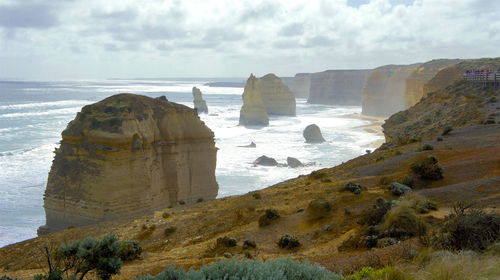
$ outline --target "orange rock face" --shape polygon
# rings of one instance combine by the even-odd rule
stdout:
[[[190,203],[202,199],[206,200],[215,198],[218,192],[218,186],[215,179],[216,151],[213,132],[199,119],[195,110],[179,104],[169,102],[164,99],[157,99],[129,94],[119,94],[85,107],[63,132],[60,147],[56,150],[45,193],[44,206],[46,213],[46,225],[39,229],[39,234],[61,230],[71,226],[80,226],[119,218],[136,216],[181,203]]]

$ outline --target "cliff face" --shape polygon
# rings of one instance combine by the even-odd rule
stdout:
[[[296,98],[306,98],[306,100],[309,96],[309,93],[311,81],[311,74],[307,73],[299,73],[292,77],[281,77],[282,81],[289,87],[290,91],[294,94]]]
[[[363,90],[362,109],[362,114],[367,115],[384,117],[405,109],[405,100],[406,80],[421,64],[413,64],[411,65],[388,65],[379,67],[373,70],[366,82]]]
[[[311,74],[310,83],[310,89],[308,103],[315,104],[338,105],[361,105],[361,99],[363,86],[371,70],[329,70],[323,72]]]
[[[288,87],[284,84],[280,78],[273,74],[268,74],[258,79],[258,89],[261,93],[262,98],[264,105],[267,109],[268,114],[281,115],[285,115],[296,116],[296,102],[294,94],[290,91]]]
[[[405,108],[408,108],[416,104],[424,95],[424,88],[425,84],[435,76],[438,72],[447,67],[458,63],[461,61],[458,59],[439,59],[435,60],[432,60],[421,65],[408,77],[406,81],[405,102]]]
[[[426,83],[423,90],[424,96],[431,92],[438,91],[447,87],[451,85],[455,82],[462,79],[464,74],[466,70],[490,70],[494,71],[500,69],[500,58],[485,58],[483,59],[475,59],[465,60],[459,63],[452,66],[447,67],[438,72],[430,81]]]
[[[247,80],[242,98],[243,98],[243,105],[240,111],[240,115],[239,122],[240,125],[249,126],[255,125],[266,126],[269,124],[269,120],[267,110],[268,109],[264,106],[262,94],[259,84],[259,80],[252,74]]]
[[[193,87],[192,91],[193,97],[194,107],[197,111],[199,113],[208,113],[208,109],[207,106],[205,99],[204,101],[202,96],[201,89],[200,91],[197,87]]]
[[[46,225],[39,229],[40,234],[61,230],[71,226],[80,226],[102,221],[148,213],[154,210],[174,205],[181,201],[188,203],[194,202],[201,198],[206,200],[215,198],[218,192],[218,185],[215,179],[216,151],[213,132],[201,121],[194,110],[185,106],[163,100],[129,94],[119,94],[83,108],[63,132],[61,144],[55,152],[55,157],[50,171],[44,199],[44,206],[46,213]]]

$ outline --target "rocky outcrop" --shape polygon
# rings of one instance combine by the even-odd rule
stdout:
[[[278,164],[278,162],[273,158],[268,157],[264,155],[255,160],[254,163],[255,165],[270,166],[277,166]]]
[[[307,143],[321,143],[325,141],[325,140],[322,135],[320,128],[316,125],[315,124],[311,124],[306,127],[303,132],[303,135]]]
[[[296,158],[292,157],[287,157],[287,165],[290,167],[295,168],[304,166],[303,163]]]
[[[338,105],[361,105],[363,87],[369,75],[371,70],[329,70],[323,72],[310,74],[310,89],[308,103],[315,104]]]
[[[192,91],[193,97],[194,107],[197,111],[199,113],[208,113],[208,110],[207,105],[205,100],[203,100],[202,93],[197,87],[193,87]]]
[[[268,74],[260,78],[257,78],[252,74],[247,81],[243,95],[243,106],[240,112],[240,125],[268,125],[268,114],[277,115],[284,115],[295,116],[296,112],[296,105],[295,96],[281,80],[280,78],[273,74]]]
[[[309,97],[309,93],[311,81],[311,74],[307,73],[299,73],[292,77],[287,77],[281,78],[285,84],[289,87],[290,91],[294,94],[296,98],[303,98],[307,99]]]
[[[246,84],[242,98],[243,98],[243,105],[240,111],[239,125],[247,126],[267,126],[269,123],[269,119],[266,106],[264,106],[263,98],[258,79],[252,74],[248,79]]]
[[[405,102],[405,108],[408,108],[416,104],[424,95],[424,87],[428,81],[432,79],[438,72],[447,67],[458,63],[461,61],[458,59],[435,59],[437,60],[432,60],[421,65],[408,77],[406,81]]]
[[[388,65],[379,67],[373,70],[370,75],[365,84],[363,91],[362,110],[362,114],[366,115],[386,117],[405,109],[405,102],[406,80],[421,64],[413,64],[411,65]]]
[[[207,200],[214,199],[219,191],[215,177],[216,151],[213,132],[200,120],[195,111],[186,106],[158,99],[129,94],[119,94],[83,108],[62,133],[62,140],[60,146],[55,152],[55,157],[49,175],[44,198],[44,206],[46,213],[46,225],[39,229],[39,234],[61,230],[71,226],[80,226],[113,219],[140,215],[162,208],[175,205],[179,202],[191,203],[200,199]]]

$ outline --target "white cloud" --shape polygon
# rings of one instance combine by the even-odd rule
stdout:
[[[500,1],[480,0],[336,0],[274,1],[184,0],[164,1],[154,0],[144,1],[122,0],[109,1],[91,0],[60,0],[54,1],[30,0],[0,0],[0,77],[56,79],[121,77],[226,76],[246,76],[250,73],[262,74],[274,72],[280,75],[345,68],[369,68],[392,63],[411,63],[443,57],[460,58],[499,56],[497,48],[500,43]]]

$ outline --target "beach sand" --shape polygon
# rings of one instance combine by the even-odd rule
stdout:
[[[370,123],[366,125],[355,127],[356,128],[361,128],[368,132],[376,134],[380,136],[384,137],[382,126],[382,125],[385,121],[388,118],[384,117],[379,117],[369,116],[358,114],[349,114],[351,115],[346,115],[343,117],[350,118],[355,118],[370,121]],[[379,147],[385,142],[385,138],[383,138],[370,143],[369,147],[375,149]]]

